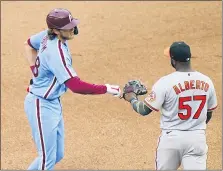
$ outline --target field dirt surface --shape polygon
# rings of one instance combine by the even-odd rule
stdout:
[[[92,83],[103,84],[107,83],[123,85],[130,79],[141,79],[149,89],[161,77],[174,71],[170,64],[170,60],[163,55],[164,48],[170,45],[175,41],[182,40],[190,45],[193,57],[192,62],[193,68],[207,75],[213,80],[217,93],[219,105],[214,112],[207,130],[207,137],[209,149],[208,156],[208,169],[222,169],[222,152],[222,45],[222,13],[221,2],[151,2],[147,1],[135,2],[86,2],[63,2],[59,1],[31,2],[8,2],[1,2],[1,108],[1,169],[27,169],[29,165],[37,155],[36,149],[31,136],[31,130],[24,109],[24,100],[31,73],[27,62],[24,56],[24,48],[23,43],[32,35],[46,29],[45,18],[49,11],[58,7],[69,9],[74,17],[80,19],[79,35],[69,42],[70,51],[72,52],[73,66],[81,79]],[[126,102],[110,95],[92,96],[77,95],[69,91],[61,97],[65,125],[65,157],[54,169],[155,169],[155,153],[158,137],[160,133],[159,124],[160,114],[155,112],[145,118],[133,111],[130,105]]]

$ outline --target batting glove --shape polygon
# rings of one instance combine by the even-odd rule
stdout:
[[[115,97],[121,97],[121,90],[119,86],[118,85],[114,85],[106,84],[105,85],[107,88],[107,93],[111,94]]]

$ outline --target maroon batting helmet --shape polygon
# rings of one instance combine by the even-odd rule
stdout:
[[[79,24],[79,20],[76,19],[72,17],[71,13],[68,10],[60,8],[56,8],[49,12],[49,13],[46,18],[46,20],[48,28],[53,29],[62,29],[66,30],[71,29],[75,27]]]

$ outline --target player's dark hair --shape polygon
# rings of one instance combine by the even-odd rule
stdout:
[[[54,33],[53,29],[48,29],[47,33],[50,40],[53,40],[57,35]]]

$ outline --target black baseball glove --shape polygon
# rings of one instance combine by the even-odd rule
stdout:
[[[125,98],[125,94],[127,93],[131,93],[132,92],[136,94],[137,95],[142,95],[147,94],[147,88],[138,80],[130,80],[125,86],[123,90],[123,94],[122,98],[126,99]]]

